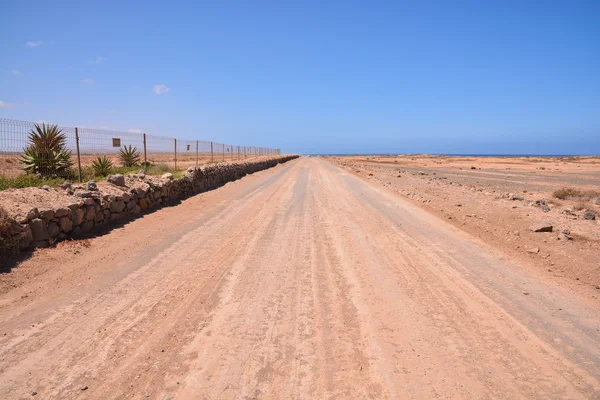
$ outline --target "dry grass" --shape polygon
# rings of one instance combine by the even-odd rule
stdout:
[[[546,203],[550,205],[552,205],[556,207],[560,207],[564,204],[561,201],[554,199],[551,198],[551,199],[546,200]]]
[[[570,188],[565,188],[559,189],[553,192],[553,197],[563,200],[589,200],[596,197],[600,196],[600,190],[585,190],[574,188],[568,187]]]

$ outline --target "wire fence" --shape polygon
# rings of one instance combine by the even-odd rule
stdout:
[[[250,146],[237,146],[202,140],[188,140],[137,133],[95,129],[83,127],[67,127],[0,118],[0,177],[9,178],[25,174],[34,174],[44,177],[61,177],[81,180],[86,177],[102,175],[119,167],[150,166],[160,166],[167,170],[178,170],[209,163],[213,163],[279,155],[281,149]]]

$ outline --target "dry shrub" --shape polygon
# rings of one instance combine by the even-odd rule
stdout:
[[[600,190],[585,190],[574,188],[568,188],[564,188],[554,191],[553,194],[554,197],[563,200],[575,199],[582,200],[589,200],[595,197],[600,196]]]
[[[551,198],[546,201],[546,203],[552,205],[556,207],[559,207],[563,205],[563,203],[561,201],[554,199]]]
[[[580,201],[576,203],[575,203],[573,207],[574,210],[579,211],[586,209],[587,207],[585,203],[586,202]]]

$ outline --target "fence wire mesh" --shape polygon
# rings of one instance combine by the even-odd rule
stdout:
[[[32,174],[46,178],[92,179],[97,176],[125,168],[135,168],[143,165],[161,170],[179,170],[198,165],[280,155],[280,149],[232,145],[202,140],[190,140],[128,132],[95,129],[83,127],[69,127],[0,118],[0,177],[10,178],[25,174]]]

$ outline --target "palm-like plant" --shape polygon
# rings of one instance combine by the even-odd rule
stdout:
[[[140,153],[137,149],[137,147],[133,147],[131,145],[127,146],[123,146],[119,151],[119,157],[121,162],[123,166],[127,167],[131,167],[139,164],[140,160]]]
[[[66,144],[67,139],[65,134],[57,126],[43,123],[40,127],[37,123],[28,135],[28,145],[24,150],[20,160],[21,168],[28,173],[36,174],[45,177],[66,177],[72,174],[72,165],[71,152],[67,149]]]
[[[94,174],[98,176],[105,176],[109,174],[113,168],[113,163],[110,159],[105,156],[100,157],[98,155],[97,159],[92,162],[92,166],[94,170]]]

